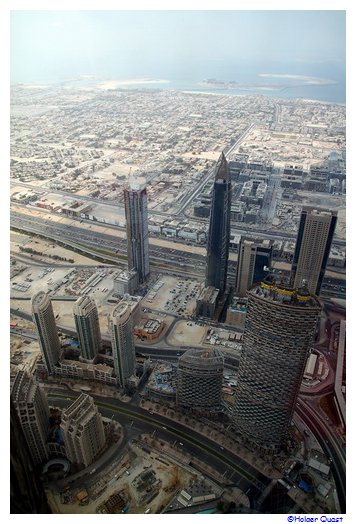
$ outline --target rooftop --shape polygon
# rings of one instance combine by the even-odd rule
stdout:
[[[158,331],[162,324],[162,322],[158,320],[154,319],[146,319],[144,318],[141,323],[137,326],[137,329],[141,329],[151,334],[155,333]]]
[[[316,296],[310,294],[306,288],[299,289],[295,289],[281,283],[278,283],[272,279],[266,278],[264,281],[252,288],[247,293],[247,295],[254,295],[267,301],[296,307],[320,309],[321,307],[320,303]]]
[[[247,310],[247,299],[240,298],[238,297],[234,297],[231,304],[230,303],[229,309],[242,312],[245,313]]]
[[[224,362],[224,358],[222,353],[218,349],[214,348],[210,349],[203,349],[193,348],[186,351],[179,359],[179,365],[184,364],[192,364],[197,367],[211,368],[219,365],[222,367]]]
[[[124,270],[119,272],[114,278],[114,280],[124,282],[128,282],[132,279],[137,275],[137,271],[133,269],[131,270]]]
[[[47,297],[47,293],[43,292],[45,291],[41,291],[37,293],[32,297],[32,305],[34,305],[38,306],[44,304]]]
[[[140,191],[146,188],[146,182],[145,178],[141,177],[134,177],[128,181],[128,190],[139,191]]]
[[[198,300],[204,301],[208,302],[215,301],[220,291],[212,286],[208,286],[203,288],[198,298]]]
[[[147,385],[149,388],[158,390],[162,391],[174,393],[176,390],[175,384],[176,370],[171,364],[167,363],[162,363],[157,365],[154,371],[150,376]]]
[[[91,311],[96,307],[95,303],[90,297],[86,296],[80,296],[74,304],[73,309],[74,314],[77,315],[85,315]]]
[[[11,395],[15,402],[33,402],[33,397],[35,392],[38,385],[34,381],[32,377],[27,372],[23,371],[19,371],[12,379],[10,382],[11,386]]]
[[[97,410],[92,397],[83,393],[64,411],[63,420],[69,419],[74,422],[78,424],[84,424]]]
[[[121,302],[117,304],[112,312],[112,318],[114,319],[119,317],[120,319],[123,317],[129,316],[131,309],[130,309],[128,304],[124,302]]]
[[[337,216],[338,212],[337,211],[323,208],[315,208],[311,206],[303,206],[302,211],[314,216]]]

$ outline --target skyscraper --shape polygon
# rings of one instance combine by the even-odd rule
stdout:
[[[133,330],[133,324],[130,306],[124,303],[119,303],[114,309],[111,316],[110,323],[111,334],[112,352],[114,360],[114,367],[116,376],[118,377],[120,386],[124,387],[128,378],[135,374],[136,359],[135,358],[135,348]]]
[[[102,418],[92,397],[83,393],[63,412],[62,423],[62,427],[64,435],[65,446],[67,457],[72,463],[88,467],[91,463],[104,447],[105,443],[105,436]]]
[[[31,375],[24,371],[18,371],[11,381],[11,398],[16,409],[21,426],[30,451],[32,459],[35,464],[40,464],[48,458],[48,454],[46,446],[49,426],[49,410],[47,400],[44,393]]]
[[[242,352],[238,372],[233,421],[236,430],[244,438],[262,448],[277,450],[282,446],[291,421],[309,350],[312,342],[319,313],[321,308],[317,299],[306,290],[296,290],[286,287],[278,286],[270,279],[269,284],[267,280],[247,291],[248,304]]]
[[[129,183],[128,187],[124,189],[124,196],[126,223],[127,239],[128,267],[129,270],[135,270],[138,272],[139,282],[143,283],[149,275],[149,248],[147,198],[146,184],[144,179],[140,178]]]
[[[231,182],[229,169],[227,161],[223,152],[217,163],[215,170],[215,178],[212,196],[212,202],[207,247],[207,257],[206,276],[205,287],[211,286],[219,290],[220,297],[225,292],[227,275],[230,235],[231,186]]]
[[[39,474],[36,469],[18,416],[12,399],[10,396],[10,510],[11,514],[52,513],[48,505],[44,489],[41,483]]]
[[[304,280],[310,292],[319,295],[328,259],[337,219],[337,212],[324,209],[316,209],[305,206],[302,210],[291,273],[290,285],[296,288],[301,286]]]
[[[178,405],[202,413],[209,413],[221,411],[222,389],[224,359],[222,353],[216,349],[189,349],[179,358],[178,365],[178,376],[177,399]]]
[[[95,302],[87,296],[81,296],[75,303],[73,309],[74,319],[82,357],[89,360],[93,360],[101,347],[101,339],[98,314],[97,308]]]
[[[57,331],[52,305],[49,295],[42,291],[35,294],[32,298],[32,316],[36,329],[42,357],[48,373],[52,374],[56,365],[60,358],[60,343]]]
[[[241,237],[239,249],[236,279],[236,295],[239,297],[245,297],[247,291],[253,284],[260,283],[269,272],[265,269],[270,267],[271,263],[272,249],[270,240],[252,240],[245,237]]]

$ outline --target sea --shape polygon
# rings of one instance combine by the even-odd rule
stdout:
[[[20,80],[13,80],[12,83],[49,84],[64,84],[76,86],[83,85],[87,86],[100,84],[117,81],[116,89],[162,89],[206,93],[236,95],[263,95],[277,98],[306,99],[324,102],[342,104],[346,104],[346,71],[344,65],[336,62],[306,63],[292,63],[262,62],[258,64],[222,64],[212,67],[199,65],[186,67],[157,69],[153,70],[121,70],[119,66],[98,72],[86,71],[69,71],[65,74],[49,77],[41,75],[32,75]]]

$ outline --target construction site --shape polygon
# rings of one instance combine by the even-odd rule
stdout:
[[[54,511],[63,514],[89,513],[110,514],[127,513],[131,514],[154,513],[160,513],[220,498],[222,490],[214,483],[208,481],[189,466],[189,460],[181,449],[173,449],[166,443],[149,435],[140,435],[137,439],[133,439],[129,442],[124,455],[117,459],[96,478],[93,470],[89,476],[91,480],[85,483],[85,487],[71,488],[70,484],[59,491],[53,487],[47,491],[48,499]]]

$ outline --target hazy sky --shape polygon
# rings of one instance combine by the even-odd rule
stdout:
[[[147,76],[156,78],[213,76],[226,69],[242,68],[241,64],[281,64],[280,71],[293,72],[295,66],[303,64],[311,65],[334,62],[337,68],[345,69],[345,13],[341,11],[12,11],[11,16],[11,81],[23,81],[58,80],[83,74],[92,74],[120,79]],[[278,71],[269,70],[264,72],[274,73]],[[308,74],[314,70],[309,66]]]

